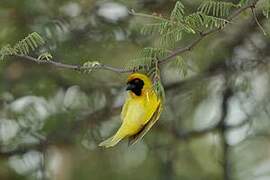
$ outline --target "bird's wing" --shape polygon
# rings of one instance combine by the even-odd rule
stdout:
[[[151,128],[156,122],[158,120],[162,110],[162,105],[160,102],[156,110],[150,119],[145,125],[138,133],[134,135],[129,138],[129,145],[132,145],[136,143],[143,138],[143,137]]]
[[[130,101],[130,97],[126,97],[128,98],[126,99],[124,104],[122,108],[121,115],[121,120],[124,120],[124,116],[125,117],[127,113],[128,107]]]

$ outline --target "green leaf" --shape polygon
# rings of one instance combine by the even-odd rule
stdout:
[[[39,56],[37,59],[40,61],[45,61],[43,60],[48,61],[50,60],[54,57],[48,52],[44,52],[46,53],[43,53],[40,55]]]
[[[142,54],[144,57],[148,57],[153,59],[157,59],[161,57],[163,57],[169,54],[170,51],[166,49],[162,48],[156,48],[150,47],[146,47],[145,49],[144,47]]]
[[[144,25],[141,30],[141,33],[145,35],[152,35],[159,34],[160,44],[164,46],[171,46],[182,39],[183,32],[184,33],[191,33],[195,34],[196,32],[186,21],[186,19],[184,11],[184,5],[179,1],[177,1],[173,10],[172,10],[170,18],[168,19],[161,17],[153,15],[140,14],[136,13],[136,15],[143,17],[151,18],[156,21],[155,22]]]
[[[215,0],[204,0],[199,7],[198,10],[200,13],[217,17],[224,17],[228,16],[230,12],[233,8],[237,8],[239,6],[230,2],[226,2]]]
[[[5,57],[11,55],[13,55],[17,53],[15,49],[12,48],[10,44],[9,44],[5,46],[0,49],[0,60],[4,60]]]
[[[177,1],[173,10],[171,13],[170,19],[173,20],[183,20],[185,12],[184,14],[184,8],[185,8],[183,4],[182,5],[181,1]]]
[[[102,66],[101,65],[98,61],[88,61],[86,62],[85,62],[81,68],[82,72],[85,73],[90,73],[94,70]]]
[[[208,15],[205,14],[200,12],[195,12],[197,13],[189,14],[191,15],[187,16],[186,21],[189,25],[195,29],[202,29],[200,28],[204,27],[212,29],[211,28],[218,28],[225,27],[223,26],[227,23],[229,23],[229,21],[223,18],[216,17]]]
[[[28,55],[30,52],[30,50],[33,51],[39,47],[40,46],[45,44],[45,41],[38,33],[34,32],[30,34],[22,40],[15,44],[13,48],[18,52],[21,54],[26,55]]]

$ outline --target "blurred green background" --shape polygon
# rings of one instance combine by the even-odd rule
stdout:
[[[17,58],[7,58],[1,62],[0,71],[0,180],[42,179],[63,180],[100,180],[104,179],[131,180],[179,180],[215,180],[224,179],[247,180],[270,180],[270,174],[270,117],[269,95],[270,78],[269,74],[270,46],[269,34],[264,36],[248,9],[223,30],[204,39],[195,49],[182,55],[187,76],[173,61],[161,67],[162,79],[166,94],[165,108],[159,121],[144,138],[144,140],[129,148],[125,140],[112,149],[104,149],[96,146],[103,140],[114,133],[120,123],[120,109],[125,97],[125,87],[127,75],[101,70],[86,74],[57,68],[52,66],[36,64]],[[176,2],[172,0],[117,0],[113,1],[77,0],[0,0],[0,47],[18,42],[33,31],[38,32],[46,41],[45,48],[52,53],[55,61],[71,64],[81,64],[86,61],[98,61],[118,67],[128,67],[134,57],[145,47],[156,44],[156,36],[145,36],[140,33],[140,27],[151,20],[139,17],[133,17],[128,14],[131,9],[143,13],[168,15]],[[270,22],[261,12],[263,0],[257,5],[257,17],[267,33],[270,34]],[[200,3],[200,0],[183,0],[187,13],[195,12]],[[185,34],[177,46],[182,47],[195,37]],[[238,1],[232,0],[229,2],[238,3]]]

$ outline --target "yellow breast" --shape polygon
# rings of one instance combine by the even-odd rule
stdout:
[[[144,125],[149,121],[160,103],[155,93],[151,91],[141,96],[135,96],[131,94],[128,96],[130,96],[127,100],[125,105],[124,106],[123,111],[126,105],[127,109],[125,110],[125,114],[122,115],[123,120],[122,129],[122,133],[128,135],[126,136],[130,136],[135,134],[139,132]]]

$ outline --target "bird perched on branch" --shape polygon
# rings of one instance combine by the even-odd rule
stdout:
[[[99,146],[110,147],[115,146],[118,142],[124,138],[129,138],[129,144],[133,144],[139,141],[149,130],[153,125],[159,118],[162,109],[162,105],[161,98],[159,97],[154,89],[153,84],[150,78],[144,74],[138,73],[132,73],[128,78],[126,90],[129,91],[127,98],[122,108],[121,116],[122,122],[121,126],[115,134],[115,135],[100,143]]]

